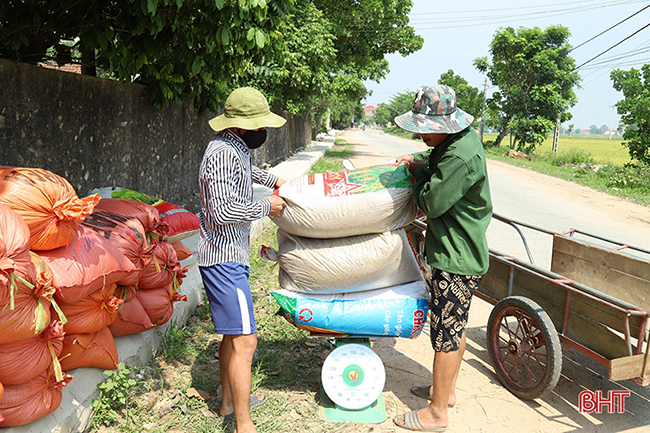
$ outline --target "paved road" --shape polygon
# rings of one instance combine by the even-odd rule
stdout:
[[[496,379],[486,351],[486,325],[491,306],[477,299],[474,303],[468,329],[468,348],[459,381],[460,399],[467,400],[452,416],[456,431],[475,431],[490,432],[513,431],[650,432],[650,387],[641,387],[629,381],[609,382],[607,368],[572,350],[564,350],[562,376],[554,391],[545,398],[533,401],[520,401],[503,389]],[[640,206],[566,182],[494,161],[487,161],[495,212],[510,218],[555,231],[564,231],[574,228],[650,250],[650,209]],[[417,151],[427,148],[420,142],[400,139],[371,130],[361,131],[348,131],[341,137],[355,146],[355,156],[351,158],[357,167],[384,163],[398,155]],[[400,379],[388,377],[386,390],[404,379],[417,383],[424,369],[430,370],[430,356],[425,339],[419,338],[417,349],[413,343],[378,341],[375,347],[389,370],[394,366],[403,372]],[[579,391],[586,390],[631,390],[625,414],[582,414],[577,407]],[[525,254],[520,238],[511,228],[494,220],[487,234],[490,247],[523,259]],[[524,229],[537,265],[548,268],[551,249],[550,236]],[[413,410],[423,404],[396,393],[388,401],[396,400],[395,407],[400,410],[406,405]],[[409,370],[418,371],[420,376],[408,375],[402,365],[412,359],[419,362]]]

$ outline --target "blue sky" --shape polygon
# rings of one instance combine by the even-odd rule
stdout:
[[[472,62],[476,57],[489,56],[489,46],[496,31],[501,27],[539,27],[543,29],[551,25],[562,25],[570,29],[569,43],[576,47],[649,5],[649,0],[578,0],[561,2],[557,0],[504,0],[451,2],[434,0],[413,0],[414,5],[410,15],[411,24],[425,41],[422,50],[406,57],[396,54],[387,56],[391,72],[379,83],[368,81],[365,86],[374,93],[363,102],[376,106],[382,102],[389,102],[391,96],[406,90],[415,91],[420,85],[436,83],[442,73],[450,69],[467,80],[469,84],[483,90],[485,77],[473,67]],[[587,129],[592,125],[617,125],[620,117],[611,106],[622,98],[622,93],[614,90],[609,75],[613,69],[638,69],[645,63],[650,63],[650,26],[579,69],[582,89],[576,90],[579,102],[571,111],[573,119],[565,124],[574,124],[576,128]],[[572,52],[576,65],[580,65],[625,39],[650,22],[650,7]],[[488,82],[488,94],[492,91]]]

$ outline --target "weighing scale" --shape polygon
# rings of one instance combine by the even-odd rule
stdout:
[[[327,421],[338,422],[381,423],[387,418],[382,393],[385,383],[385,368],[380,358],[370,347],[369,338],[336,338],[336,347],[324,361],[321,374],[322,387],[321,392],[322,417]]]

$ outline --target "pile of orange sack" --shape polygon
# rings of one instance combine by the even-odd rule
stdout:
[[[174,302],[188,300],[179,291],[187,270],[178,261],[187,257],[187,249],[176,236],[174,246],[167,241],[171,229],[153,206],[136,201],[101,198],[98,193],[80,199],[66,179],[44,169],[0,166],[0,427],[24,425],[49,414],[59,407],[65,387],[73,378],[66,372],[81,367],[115,369],[119,361],[114,337],[141,332],[166,323],[172,315]]]

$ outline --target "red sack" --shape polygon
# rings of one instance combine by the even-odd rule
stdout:
[[[64,246],[71,242],[75,234],[77,225],[93,212],[94,207],[100,199],[99,193],[80,200],[67,180],[49,171],[43,169],[0,166],[0,202],[5,204],[20,214],[27,224],[30,231],[30,248],[34,250],[48,250]]]
[[[171,244],[175,251],[176,251],[177,257],[179,261],[185,260],[193,255],[193,251],[185,245],[180,241],[176,241]]]
[[[34,265],[30,261],[30,267],[23,280],[17,283],[17,289],[14,296],[13,305],[9,304],[4,309],[0,309],[0,344],[4,344],[29,339],[41,333],[49,324],[51,320],[50,308],[52,296],[55,290],[53,286],[46,286],[39,283]]]
[[[130,219],[135,218],[140,221],[148,237],[151,237],[157,241],[162,239],[168,234],[169,228],[168,224],[160,219],[158,211],[152,205],[138,201],[128,200],[121,200],[109,198],[102,198],[95,208],[95,211],[100,210],[105,210]]]
[[[100,234],[108,241],[114,245],[122,254],[128,258],[137,270],[132,279],[122,279],[118,283],[124,285],[136,284],[144,268],[152,259],[153,253],[153,245],[149,245],[143,225],[137,218],[124,216],[107,210],[97,210],[85,220],[81,225],[87,230],[92,230]]]
[[[33,379],[23,384],[4,387],[4,395],[0,403],[0,412],[4,417],[4,421],[0,421],[0,427],[8,427],[24,425],[50,414],[60,406],[62,398],[62,389],[72,380],[72,376],[64,373],[58,381],[52,369],[49,368]]]
[[[2,383],[0,383],[0,402],[1,402],[3,398],[4,390]],[[0,413],[0,422],[4,421],[4,418],[1,412]]]
[[[14,211],[4,205],[0,204],[0,309],[11,303],[21,278],[25,277],[33,267],[29,250],[29,229],[23,219]]]
[[[87,367],[95,367],[104,370],[111,370],[117,368],[118,358],[118,351],[113,337],[109,329],[106,327],[94,333],[70,334],[66,334],[61,353],[61,368],[65,371],[69,371],[76,368]]]
[[[181,267],[180,263],[177,258],[174,248],[168,242],[159,242],[153,246],[153,259],[144,269],[142,274],[138,282],[138,289],[150,289],[167,286],[175,282],[179,286],[186,275],[187,269]]]
[[[154,327],[153,323],[152,323],[137,296],[129,301],[124,303],[122,307],[118,312],[118,318],[108,327],[114,337],[142,332],[143,332]]]
[[[137,291],[137,287],[134,283],[133,285],[126,286],[122,285],[118,285],[115,292],[115,296],[121,299],[125,302],[129,301],[135,297],[136,289]]]
[[[133,285],[139,277],[139,272],[127,257],[101,234],[81,226],[70,245],[49,251],[40,252],[40,256],[48,264],[54,275],[55,299],[61,302],[73,303],[104,287],[109,287],[121,281],[134,280]]]
[[[18,385],[27,382],[40,374],[53,363],[60,370],[58,357],[61,353],[65,333],[61,321],[53,320],[47,328],[38,336],[25,340],[0,345],[0,382],[6,385]]]
[[[154,289],[136,290],[136,297],[140,302],[154,326],[159,326],[167,322],[171,317],[173,313],[173,302],[187,301],[187,297],[174,290],[172,284],[168,286]]]
[[[87,297],[73,303],[60,302],[59,306],[68,320],[64,327],[66,334],[87,334],[96,332],[112,323],[117,317],[117,313],[124,301],[118,297],[115,297],[117,285],[114,284],[109,287],[105,287],[90,294]]]
[[[198,216],[187,210],[158,198],[136,191],[118,187],[108,187],[104,188],[95,189],[90,193],[99,193],[102,198],[111,198],[123,200],[129,200],[141,202],[153,205],[159,214],[160,220],[168,225],[169,230],[164,240],[171,243],[191,236],[199,232],[200,228],[200,221]]]

